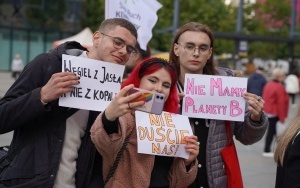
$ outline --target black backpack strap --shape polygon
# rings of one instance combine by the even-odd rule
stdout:
[[[46,123],[44,127],[43,125],[43,129],[40,129],[40,131],[35,132],[26,138],[29,138],[25,140],[18,145],[14,150],[10,150],[7,155],[0,159],[0,173],[7,167],[9,166],[17,154],[20,153],[21,150],[33,142],[34,140],[35,139],[43,135],[48,131],[50,130],[52,126],[49,124],[55,124],[60,122],[60,121],[65,119],[69,117],[75,113],[78,109],[69,108],[65,113],[63,113],[57,118],[53,121]]]

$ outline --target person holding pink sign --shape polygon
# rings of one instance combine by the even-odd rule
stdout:
[[[170,60],[177,70],[179,79],[177,85],[179,92],[183,92],[184,88],[183,87],[186,73],[195,74],[215,75],[228,76],[233,76],[232,71],[230,71],[215,67],[213,60],[214,40],[212,32],[208,26],[195,22],[190,22],[179,28],[174,38],[170,51]],[[223,159],[220,153],[225,147],[227,143],[227,137],[224,120],[194,118],[190,118],[190,122],[193,126],[195,134],[198,138],[201,145],[199,153],[197,157],[199,163],[198,167],[197,178],[190,187],[228,188],[228,177],[225,172]],[[244,98],[247,103],[247,107],[244,122],[231,122],[231,127],[237,140],[246,145],[252,144],[260,140],[263,136],[268,125],[268,120],[262,110],[264,105],[264,100],[259,96],[249,93],[244,93]]]
[[[145,60],[134,69],[128,78],[123,84],[120,92],[115,97],[108,107],[97,118],[91,129],[91,138],[100,154],[103,156],[103,174],[106,187],[141,187],[164,188],[173,187],[179,188],[186,187],[194,181],[197,173],[197,157],[199,150],[199,144],[195,135],[184,138],[186,143],[185,150],[190,153],[188,159],[179,158],[154,155],[141,154],[137,152],[137,134],[136,130],[134,108],[143,105],[144,101],[131,102],[135,99],[141,97],[141,92],[136,92],[130,95],[127,94],[135,87],[146,90],[160,93],[165,95],[165,100],[164,111],[174,113],[178,111],[178,95],[176,87],[177,77],[175,69],[168,61],[158,58],[150,58]],[[118,155],[120,150],[124,149],[122,154]],[[124,142],[129,144],[124,146]],[[114,163],[118,164],[115,167]],[[116,169],[114,171],[109,169]]]

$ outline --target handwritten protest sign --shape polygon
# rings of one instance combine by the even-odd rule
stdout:
[[[183,100],[182,114],[192,117],[211,119],[229,120],[238,121],[244,121],[245,107],[245,101],[243,96],[247,89],[247,78],[230,77],[222,76],[203,75],[195,74],[185,74],[185,82],[184,86],[185,96]]]
[[[188,117],[177,114],[168,113],[163,111],[161,115],[157,115],[138,111],[135,112],[136,120],[136,124],[138,147],[138,153],[175,157],[179,157],[187,159],[189,157],[189,153],[185,151],[184,147],[186,144],[185,137],[193,135],[189,121]]]
[[[67,55],[62,55],[62,71],[66,71],[73,72],[80,77],[80,84],[75,86],[73,90],[60,97],[59,101],[59,105],[62,106],[83,109],[97,111],[103,111],[107,107],[110,102],[120,89],[124,70],[124,66],[116,64],[86,58]]]

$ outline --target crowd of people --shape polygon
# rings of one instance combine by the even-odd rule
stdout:
[[[237,79],[233,70],[217,67],[214,61],[214,39],[211,29],[206,25],[196,22],[187,23],[178,29],[170,46],[169,60],[151,57],[150,46],[145,50],[141,49],[137,41],[137,31],[134,25],[127,20],[119,18],[112,18],[103,21],[93,36],[93,46],[88,50],[75,41],[67,42],[53,49],[49,52],[40,54],[25,66],[22,72],[0,101],[0,134],[14,131],[8,154],[17,153],[11,158],[1,158],[0,165],[3,169],[0,173],[0,187],[88,187],[92,188],[109,187],[181,188],[186,187],[227,188],[232,180],[224,169],[225,164],[221,154],[222,150],[227,147],[228,135],[245,145],[253,144],[261,140],[267,131],[265,146],[263,155],[267,157],[273,156],[271,144],[276,135],[276,122],[285,123],[289,105],[289,95],[296,94],[300,90],[289,90],[285,72],[278,68],[273,70],[272,79],[268,81],[263,75],[263,68],[258,67],[255,73],[249,75],[247,90],[243,95],[246,106],[243,121],[229,121],[232,132],[228,134],[225,124],[229,122],[218,118],[199,118],[189,117],[189,125],[193,131],[193,135],[184,138],[185,150],[188,154],[188,158],[143,154],[137,151],[137,137],[135,108],[145,105],[145,101],[131,102],[142,95],[141,91],[128,96],[129,91],[135,87],[146,90],[164,94],[165,100],[163,110],[171,113],[182,114],[185,79],[186,74],[225,76]],[[63,54],[103,61],[126,66],[124,77],[120,90],[102,112],[64,107],[59,105],[59,97],[71,91],[80,83],[80,76],[70,72],[62,72],[62,58]],[[274,158],[278,165],[276,187],[289,187],[299,182],[296,176],[297,168],[290,165],[296,164],[298,138],[299,130],[299,114],[279,139]]]
[[[300,108],[294,110],[298,111],[289,123],[286,121],[289,114],[289,110],[297,107],[296,99],[299,94],[299,84],[300,78],[296,70],[292,70],[289,75],[286,71],[279,67],[274,68],[271,73],[271,77],[267,80],[265,77],[265,72],[262,67],[258,67],[258,69],[248,77],[248,91],[262,95],[265,101],[264,112],[268,118],[269,124],[265,138],[265,143],[262,156],[274,158],[277,165],[275,186],[276,188],[295,187],[300,187],[300,182],[297,173],[300,169],[298,165],[300,153],[298,152],[300,123]]]

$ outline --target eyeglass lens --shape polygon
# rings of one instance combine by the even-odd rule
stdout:
[[[208,45],[204,44],[200,45],[201,46],[196,47],[196,45],[192,43],[188,43],[184,46],[178,43],[180,46],[184,47],[185,51],[190,54],[194,53],[196,50],[196,49],[203,55],[204,55],[208,54],[209,50],[210,47]]]
[[[126,45],[124,40],[118,37],[113,37],[103,33],[100,34],[102,34],[111,38],[112,38],[114,46],[116,49],[120,49],[124,47],[125,46],[126,46],[126,50],[128,54],[135,53],[136,51],[136,50],[133,46],[127,45]]]
[[[135,52],[135,48],[131,46],[129,46],[125,44],[125,42],[120,38],[116,37],[112,37],[113,39],[114,44],[115,48],[120,49],[124,47],[126,45],[126,48],[127,53],[130,54],[133,52]]]

